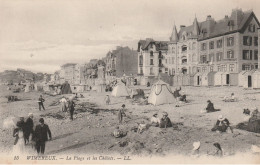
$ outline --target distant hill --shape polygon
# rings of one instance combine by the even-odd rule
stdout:
[[[29,82],[35,82],[44,80],[44,77],[48,79],[50,78],[50,74],[38,73],[34,73],[30,71],[22,69],[17,69],[17,71],[9,70],[5,70],[4,72],[0,72],[0,82],[3,83],[7,83],[5,82],[12,83]]]

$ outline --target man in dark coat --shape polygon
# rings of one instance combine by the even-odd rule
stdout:
[[[39,108],[40,112],[41,110],[41,106],[43,109],[44,111],[45,109],[43,103],[45,100],[45,98],[44,100],[41,94],[38,100]]]
[[[34,134],[34,138],[33,139],[35,140],[36,144],[37,153],[40,154],[38,153],[44,154],[45,150],[45,144],[47,140],[48,142],[48,134],[49,136],[49,140],[51,140],[52,139],[51,132],[47,124],[44,124],[44,119],[42,118],[39,119],[40,124],[36,126]]]
[[[26,145],[28,142],[29,144],[29,140],[30,134],[33,134],[33,125],[34,127],[33,118],[33,114],[31,113],[29,113],[28,118],[25,123],[25,125],[24,136]]]
[[[68,106],[70,113],[70,119],[73,120],[73,116],[75,108],[75,104],[73,100],[71,100],[68,102]]]
[[[160,121],[159,126],[161,128],[163,128],[172,127],[172,123],[168,116],[168,113],[164,112],[163,115],[163,116]]]
[[[208,104],[206,108],[207,113],[210,112],[214,112],[215,110],[213,103],[209,100],[207,102]]]

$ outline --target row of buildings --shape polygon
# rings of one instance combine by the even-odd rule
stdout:
[[[242,9],[233,9],[230,16],[226,15],[223,19],[216,21],[209,14],[205,21],[199,22],[196,17],[195,17],[192,25],[187,26],[181,25],[178,32],[175,24],[169,41],[156,41],[150,38],[138,41],[138,73],[146,77],[157,77],[160,73],[164,73],[170,76],[175,75],[186,74],[193,75],[199,72],[205,73],[208,72],[224,72],[237,73],[248,70],[258,69],[259,63],[258,53],[260,49],[260,25],[258,20],[253,11],[249,11],[243,12]]]
[[[230,15],[226,15],[223,19],[217,21],[212,17],[209,14],[204,21],[199,22],[195,16],[192,24],[188,26],[181,25],[178,31],[174,24],[171,35],[168,41],[157,41],[151,38],[143,40],[139,40],[136,51],[127,47],[118,47],[114,50],[108,52],[105,57],[99,60],[93,58],[89,63],[81,64],[70,63],[63,65],[59,71],[52,75],[52,81],[59,83],[67,81],[72,84],[87,84],[103,80],[108,81],[112,80],[116,77],[129,76],[133,76],[143,85],[150,81],[157,79],[159,75],[170,79],[182,75],[188,75],[193,76],[199,73],[219,72],[223,73],[237,74],[243,71],[258,69],[259,64],[260,36],[260,24],[253,11],[242,11],[242,9],[233,9]]]
[[[137,75],[138,71],[137,62],[138,64],[138,58],[137,51],[133,50],[128,47],[124,47],[118,46],[115,50],[109,51],[104,58],[100,59],[92,59],[87,63],[81,64],[73,63],[69,63],[62,65],[60,70],[55,72],[51,77],[51,81],[60,84],[66,81],[72,84],[78,85],[81,84],[90,84],[95,85],[98,81],[101,82],[113,80],[117,77],[121,77],[124,75]]]

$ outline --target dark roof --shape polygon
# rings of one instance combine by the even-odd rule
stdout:
[[[138,45],[138,51],[140,51],[140,49],[145,50],[147,50],[149,45],[153,43],[154,45],[155,43],[156,49],[157,51],[162,50],[168,50],[168,42],[170,41],[154,41],[153,39],[149,38],[145,39],[147,40],[139,40]]]
[[[210,16],[208,16],[206,21],[200,22],[198,22],[199,30],[199,35],[197,36],[196,37],[193,33],[193,28],[194,24],[186,27],[182,27],[177,35],[181,36],[183,32],[186,32],[188,38],[192,38],[195,37],[199,39],[197,40],[203,40],[215,37],[233,33],[238,32],[243,32],[246,28],[249,22],[254,18],[259,26],[260,26],[260,24],[253,11],[248,11],[244,12],[240,9],[233,9],[231,15],[226,17],[218,21],[216,21]],[[230,29],[230,26],[232,26],[232,29]],[[202,34],[205,33],[204,35]]]

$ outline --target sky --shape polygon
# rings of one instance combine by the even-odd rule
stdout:
[[[226,15],[230,15],[233,8],[240,8],[244,11],[249,10],[253,10],[257,17],[260,18],[260,1],[256,0],[83,0],[15,0],[11,1],[7,0],[0,0],[0,72],[7,70],[15,70],[18,68],[28,69],[34,72],[43,72],[52,73],[60,68],[61,65],[69,62],[74,63],[85,63],[94,58],[99,59],[106,56],[107,52],[116,48],[116,46],[129,46],[130,48],[137,49],[138,40],[148,38],[159,40],[168,41],[171,33],[174,23],[179,31],[179,25],[191,25],[196,15],[199,22],[204,21],[209,14],[216,20],[222,19]]]

